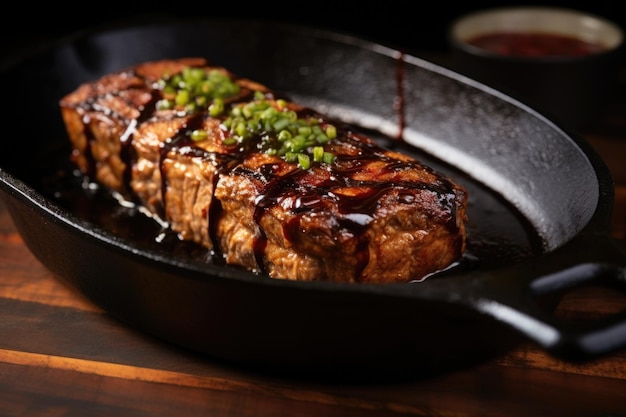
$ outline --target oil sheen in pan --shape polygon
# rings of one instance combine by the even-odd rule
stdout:
[[[139,247],[184,260],[219,263],[223,264],[222,260],[213,257],[211,252],[197,244],[179,240],[175,233],[154,219],[149,217],[133,206],[120,204],[119,200],[104,188],[96,186],[77,173],[69,159],[70,149],[64,146],[46,153],[46,167],[40,187],[44,195],[77,217],[84,220],[113,235],[131,242]],[[382,145],[412,156],[466,187],[469,195],[467,231],[467,248],[463,258],[449,269],[436,275],[462,270],[481,268],[493,268],[510,264],[535,256],[543,251],[543,245],[537,232],[521,214],[497,193],[474,180],[453,167],[397,139],[390,138],[376,132],[366,131],[368,135],[379,141]]]

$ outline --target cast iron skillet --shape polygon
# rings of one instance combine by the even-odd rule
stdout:
[[[3,68],[5,95],[13,100],[1,116],[5,133],[0,158],[0,188],[15,225],[33,254],[57,276],[116,317],[139,330],[222,361],[265,371],[303,377],[348,378],[417,377],[475,362],[504,351],[520,341],[530,339],[555,355],[571,361],[589,360],[626,345],[626,322],[623,314],[590,323],[571,322],[557,317],[553,311],[564,291],[584,284],[624,287],[624,255],[608,233],[614,186],[607,168],[584,141],[513,98],[436,65],[378,44],[335,33],[280,24],[233,20],[187,19],[176,22],[153,22],[94,31],[73,36],[8,63]],[[57,105],[58,99],[81,83],[141,61],[198,55],[289,95],[298,101],[371,132],[386,144],[420,156],[467,186],[470,192],[469,256],[449,272],[414,283],[385,285],[341,284],[274,280],[205,260],[182,247],[155,244],[148,226],[131,213],[119,213],[86,193],[67,193],[73,184],[67,166],[69,148]]]

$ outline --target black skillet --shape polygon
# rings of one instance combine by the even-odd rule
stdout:
[[[0,190],[17,229],[34,255],[61,279],[120,320],[144,332],[217,359],[255,369],[304,377],[346,378],[417,377],[486,359],[530,338],[551,354],[572,361],[592,359],[626,346],[626,319],[621,314],[598,321],[581,323],[561,319],[553,312],[564,291],[589,284],[623,288],[625,256],[608,234],[614,185],[606,166],[583,140],[512,98],[441,67],[369,41],[319,30],[249,21],[190,19],[97,30],[66,38],[3,65],[4,95],[9,102],[2,114],[4,137],[0,161]],[[418,282],[388,285],[367,285],[273,280],[206,259],[201,250],[178,242],[142,215],[117,207],[102,190],[89,193],[81,189],[68,163],[69,148],[56,101],[81,83],[142,61],[200,55],[241,75],[261,82],[305,104],[352,124],[381,140],[383,144],[413,154],[467,186],[470,193],[467,254],[453,269]]]

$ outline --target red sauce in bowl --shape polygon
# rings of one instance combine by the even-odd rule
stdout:
[[[588,42],[573,36],[551,33],[529,33],[507,32],[502,31],[479,35],[469,39],[466,42],[471,45],[493,52],[503,55],[518,56],[581,56],[593,54],[601,52],[607,49],[601,44]]]

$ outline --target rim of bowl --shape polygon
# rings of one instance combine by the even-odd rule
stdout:
[[[500,54],[468,44],[467,40],[479,35],[498,31],[517,32],[535,32],[552,33],[576,37],[585,41],[602,44],[606,49],[598,54],[612,51],[621,47],[624,41],[624,33],[618,25],[609,20],[590,13],[568,8],[534,6],[532,7],[504,7],[487,9],[466,14],[457,19],[451,24],[449,34],[452,42],[463,48],[482,54],[501,56]]]

